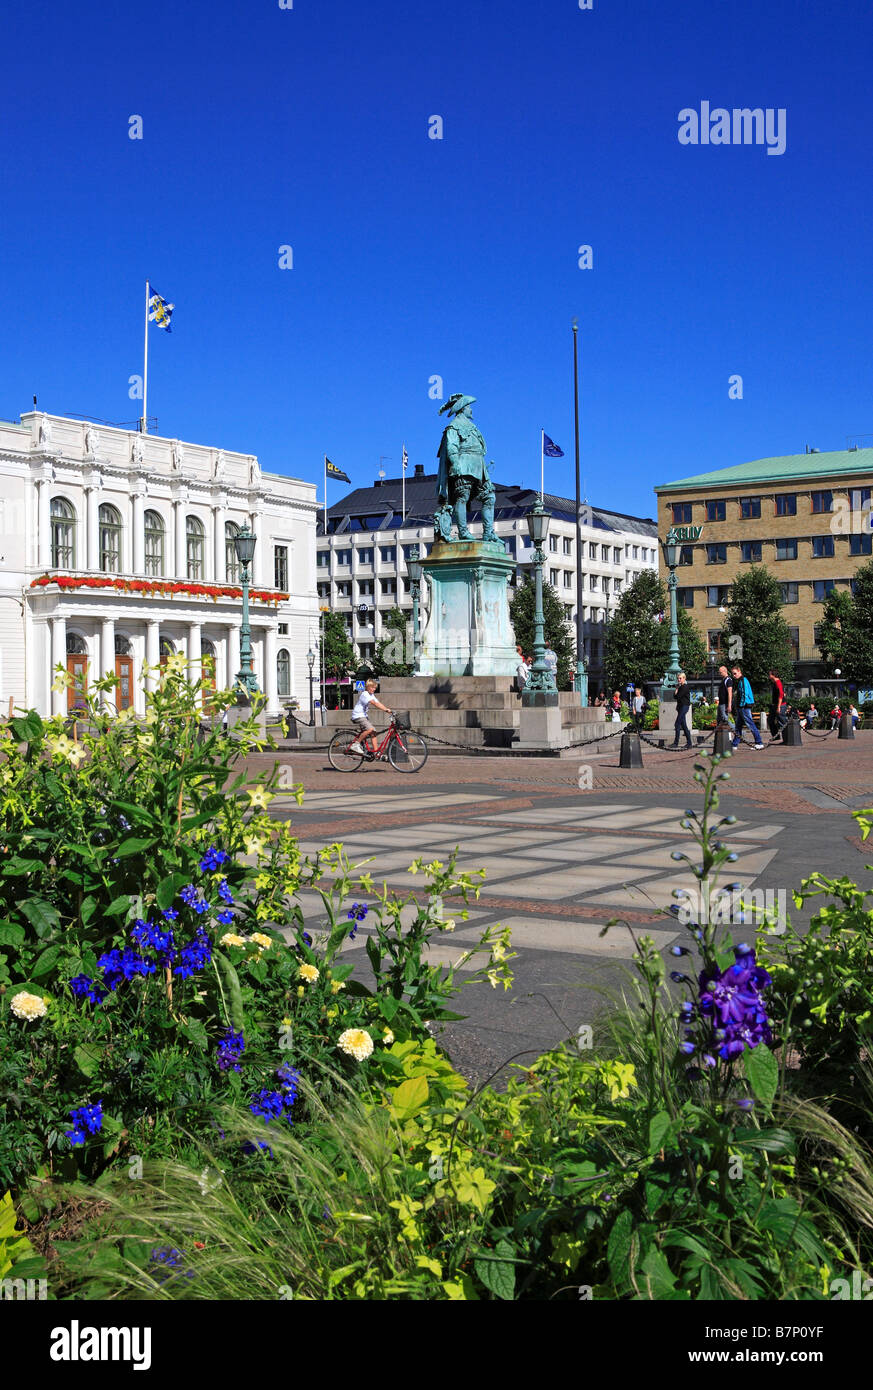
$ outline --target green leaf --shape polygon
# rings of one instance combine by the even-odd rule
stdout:
[[[47,935],[59,925],[60,917],[58,910],[50,903],[40,898],[30,897],[21,902],[19,910],[31,923],[40,937]]]
[[[366,950],[371,966],[378,981],[381,971],[381,953],[377,941],[375,937],[368,937],[366,941]]]
[[[61,947],[57,945],[52,945],[42,952],[31,967],[31,974],[36,978],[49,974],[54,968],[62,954]]]
[[[213,959],[217,966],[224,990],[229,1012],[231,1025],[237,1031],[243,1030],[245,1021],[240,982],[236,971],[230,960],[218,951],[213,951]]]
[[[21,945],[25,939],[25,933],[23,928],[17,925],[4,920],[0,924],[0,946],[11,946],[16,947]]]
[[[24,717],[15,718],[9,723],[14,738],[19,742],[29,743],[40,737],[43,730],[42,720],[36,711],[32,710]]]
[[[755,1096],[767,1109],[771,1108],[778,1085],[778,1064],[775,1057],[763,1043],[759,1043],[756,1047],[744,1053],[744,1064],[746,1076]]]
[[[669,1299],[676,1293],[676,1280],[663,1253],[652,1248],[646,1255],[641,1266],[641,1272],[644,1277],[643,1281],[648,1291],[650,1298],[654,1300]]]
[[[475,1271],[482,1284],[496,1297],[505,1301],[513,1300],[515,1292],[515,1281],[514,1248],[506,1239],[498,1241],[493,1253],[480,1252],[474,1262]]]
[[[429,1097],[429,1089],[426,1077],[422,1076],[416,1076],[406,1080],[392,1092],[390,1111],[393,1118],[402,1122],[408,1120],[426,1105]]]
[[[206,1049],[208,1045],[208,1037],[206,1029],[201,1020],[192,1018],[182,1025],[181,1032],[201,1051]]]
[[[129,837],[118,846],[116,850],[115,857],[119,859],[142,853],[147,849],[157,843],[157,837],[144,838],[140,837]]]
[[[379,1009],[382,1016],[388,1024],[390,1023],[396,1015],[400,1001],[391,996],[382,995],[379,999]]]
[[[98,1070],[103,1056],[103,1049],[99,1044],[91,1042],[81,1044],[74,1049],[74,1056],[79,1068],[86,1077],[90,1078],[94,1076]]]
[[[131,895],[127,894],[123,894],[114,899],[104,911],[104,916],[117,916],[127,912],[131,905]]]
[[[623,1289],[629,1284],[629,1261],[631,1246],[633,1219],[630,1210],[625,1209],[617,1217],[610,1231],[607,1243],[607,1260],[614,1282],[619,1290]]]
[[[182,873],[174,873],[162,880],[156,891],[156,900],[158,908],[162,910],[169,908],[179,889],[185,886],[189,881],[189,876]]]
[[[758,1130],[735,1130],[731,1140],[733,1147],[755,1149],[774,1154],[794,1153],[795,1144],[794,1137],[790,1131],[777,1127],[771,1127]]]
[[[661,1111],[652,1117],[649,1124],[649,1138],[648,1151],[651,1156],[660,1151],[664,1144],[664,1140],[670,1128],[671,1120],[668,1111]]]

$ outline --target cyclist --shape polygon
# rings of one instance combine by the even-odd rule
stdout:
[[[360,693],[352,713],[352,722],[358,732],[356,740],[349,747],[349,752],[364,754],[373,753],[373,746],[365,746],[365,741],[375,734],[375,730],[369,719],[368,710],[371,705],[391,715],[392,711],[375,697],[377,681],[371,678],[366,681],[364,689]]]

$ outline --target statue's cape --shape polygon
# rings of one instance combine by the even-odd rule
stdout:
[[[449,484],[450,460],[449,453],[462,454],[464,465],[464,476],[484,481],[488,477],[484,457],[486,444],[474,421],[466,419],[456,419],[447,425],[443,433],[438,452],[439,465],[438,478],[438,493],[440,497],[448,497],[450,493]]]

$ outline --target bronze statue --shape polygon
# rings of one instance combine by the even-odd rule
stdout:
[[[440,414],[450,412],[450,419],[444,430],[438,453],[439,463],[438,486],[439,506],[434,516],[436,537],[451,540],[451,515],[457,527],[458,540],[467,541],[474,539],[467,522],[467,504],[471,499],[479,501],[483,519],[483,541],[500,541],[494,529],[494,512],[495,490],[489,473],[494,464],[485,462],[485,441],[472,419],[471,408],[476,398],[454,393],[440,410]]]

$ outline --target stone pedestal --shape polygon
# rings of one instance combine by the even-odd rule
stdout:
[[[429,618],[422,636],[418,673],[427,676],[514,676],[519,660],[509,614],[507,583],[516,565],[500,542],[472,541],[437,541],[421,566],[430,586]]]

